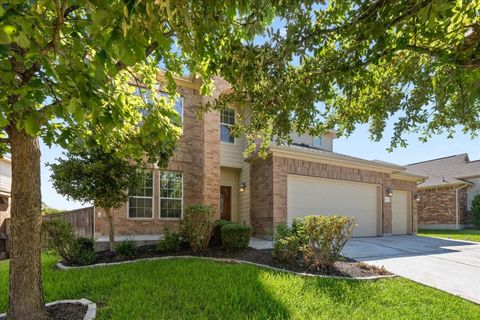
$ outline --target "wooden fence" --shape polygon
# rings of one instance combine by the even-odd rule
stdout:
[[[58,220],[62,220],[72,225],[75,233],[79,236],[93,238],[94,230],[94,206],[63,212],[61,213],[43,216],[44,221]]]

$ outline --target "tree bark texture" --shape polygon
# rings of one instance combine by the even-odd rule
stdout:
[[[41,191],[40,168],[40,150],[38,138],[30,136],[12,126],[8,131],[11,145],[12,181],[11,192],[12,196],[11,211],[11,245],[9,279],[9,298],[7,319],[24,320],[47,319],[44,303],[41,266],[41,240],[40,236],[41,218]]]
[[[115,242],[114,237],[115,233],[114,231],[113,216],[112,209],[110,208],[104,208],[104,209],[106,213],[109,226],[109,251],[113,251],[114,250]]]

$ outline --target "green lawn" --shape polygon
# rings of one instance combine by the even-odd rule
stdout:
[[[418,236],[423,236],[436,237],[463,240],[469,241],[480,242],[480,230],[469,229],[459,230],[429,230],[423,229],[418,231]]]
[[[153,261],[92,269],[60,271],[53,268],[57,257],[45,255],[44,259],[44,283],[46,300],[86,298],[96,302],[99,308],[98,319],[330,319],[480,319],[480,306],[448,294],[402,279],[387,279],[374,282],[304,278],[298,276],[264,270],[253,266],[224,264],[193,259],[187,260]],[[0,310],[5,310],[7,302],[7,263],[3,261],[0,265]]]

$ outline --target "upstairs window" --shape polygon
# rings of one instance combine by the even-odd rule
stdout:
[[[137,87],[135,87],[134,95],[142,97],[143,98],[145,103],[150,104],[154,103],[150,97],[151,92],[143,88]],[[181,119],[181,123],[183,123],[183,97],[179,96],[181,97],[176,97],[174,108],[177,112],[179,115]],[[170,96],[165,92],[160,91],[159,94],[162,98],[163,96],[169,103]],[[149,112],[145,109],[140,110],[145,117],[148,113]]]
[[[322,148],[322,137],[320,136],[316,136],[318,137],[313,137],[313,147],[318,148]]]
[[[225,109],[221,111],[220,128],[220,134],[221,142],[229,143],[234,144],[235,142],[235,138],[232,134],[232,128],[235,124],[235,110],[231,109]]]
[[[183,122],[184,111],[183,108],[183,97],[176,97],[175,101],[174,108],[177,112],[179,115],[181,119],[182,124]],[[160,96],[164,97],[168,102],[170,98],[170,97],[167,92],[160,92]]]
[[[129,194],[128,207],[128,218],[153,218],[153,172],[149,171],[146,175],[142,186],[135,190],[130,190]]]

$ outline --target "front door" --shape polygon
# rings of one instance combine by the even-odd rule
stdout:
[[[221,186],[220,193],[220,207],[221,219],[230,221],[231,219],[231,189],[233,189],[229,186]]]

